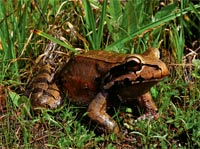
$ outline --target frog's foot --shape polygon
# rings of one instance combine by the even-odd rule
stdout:
[[[101,93],[100,92],[90,104],[89,103],[88,110],[88,115],[90,118],[91,119],[101,125],[106,128],[109,133],[110,133],[114,132],[112,133],[118,134],[119,132],[119,128],[117,124],[106,112],[106,108],[107,104],[106,101],[106,97]]]
[[[140,120],[149,119],[155,118],[156,120],[159,116],[159,114],[157,112],[157,108],[150,93],[148,92],[144,94],[138,98],[139,105],[145,109],[146,113],[139,117],[138,117],[136,121]]]
[[[45,89],[39,89],[34,92],[32,92],[31,97],[32,101],[33,109],[37,109],[37,107],[41,107],[53,109],[59,107],[57,106],[61,105],[62,99],[58,88],[56,84],[54,83],[52,84],[48,84],[48,87]]]
[[[142,120],[146,120],[146,119],[150,120],[153,119],[157,120],[160,116],[160,114],[155,111],[150,111],[152,112],[148,112],[142,115],[135,120],[135,122]]]

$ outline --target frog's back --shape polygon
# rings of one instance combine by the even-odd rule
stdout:
[[[121,58],[117,55],[119,54],[103,51],[98,51],[95,50],[82,54],[76,56],[67,63],[61,72],[61,77],[60,75],[62,85],[61,85],[64,92],[67,93],[71,101],[79,105],[82,105],[89,104],[91,100],[95,97],[97,93],[101,90],[102,80],[103,77],[110,69],[118,64],[117,58]]]
[[[83,54],[76,56],[79,57],[83,57],[88,59],[92,59],[96,61],[101,61],[107,63],[114,64],[116,65],[121,63],[125,61],[126,57],[130,56],[130,53],[129,55],[127,54],[120,54],[115,52],[111,52],[103,50],[91,50]]]

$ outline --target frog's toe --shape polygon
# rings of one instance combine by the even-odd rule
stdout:
[[[155,111],[156,112],[149,112],[142,115],[135,120],[135,122],[142,120],[146,120],[146,119],[150,120],[153,119],[157,120],[160,116],[160,114]]]

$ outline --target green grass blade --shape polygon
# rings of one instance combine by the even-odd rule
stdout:
[[[103,6],[102,9],[101,17],[99,27],[97,28],[99,28],[98,32],[97,41],[96,40],[97,44],[96,47],[97,45],[96,49],[99,49],[100,48],[103,36],[104,22],[106,14],[106,12],[107,0],[104,0]]]
[[[111,19],[112,22],[116,21],[120,20],[119,19],[122,15],[122,7],[120,3],[120,1],[110,1],[110,15],[112,16]]]
[[[128,1],[128,2],[125,9],[125,14],[123,20],[124,20],[122,25],[127,32],[128,35],[134,32],[140,28],[140,26],[146,25],[144,23],[145,18],[146,20],[148,19],[144,17],[145,12],[144,7],[145,3],[144,3],[141,1],[135,1],[134,5],[132,2],[133,1]],[[123,23],[127,22],[126,23],[126,24]]]
[[[38,30],[34,30],[35,33],[49,40],[50,40],[55,43],[60,45],[61,46],[62,46],[74,52],[77,52],[75,49],[68,44],[61,41],[48,34],[47,34],[42,31]]]
[[[177,4],[173,3],[171,4],[170,4],[164,7],[159,11],[155,14],[155,19],[159,19],[162,18],[166,16],[175,10],[176,10]]]
[[[115,42],[116,41],[120,39],[120,34],[122,33],[118,30],[120,30],[120,26],[123,14],[122,11],[122,7],[120,3],[120,1],[116,1],[112,0],[111,2],[110,0],[110,8],[109,13],[111,17],[106,19],[107,23],[107,24],[110,34],[111,32],[112,38]]]
[[[189,3],[190,9],[194,12],[196,17],[200,20],[200,15],[198,11],[197,12],[197,8],[194,7],[193,3]]]
[[[38,28],[40,28],[41,25],[45,23],[44,22],[47,24],[45,16],[44,18],[44,14],[48,9],[47,10],[49,0],[45,0],[41,1],[34,1],[37,3],[35,3],[37,8],[40,13],[40,16],[37,22],[38,22],[37,27]]]
[[[88,33],[91,33],[88,35],[91,45],[92,45],[92,49],[96,49],[97,48],[96,39],[97,36],[96,33],[97,35],[96,30],[96,24],[94,14],[91,7],[89,2],[88,0],[84,0],[83,2],[82,0],[83,4],[85,13],[85,18],[86,26],[85,26]]]
[[[8,17],[7,14],[6,6],[5,6],[3,1],[0,1],[0,11],[1,9],[0,17],[2,20],[1,19],[0,32],[0,42],[1,40],[3,50],[1,51],[1,55],[2,59],[1,66],[2,73],[1,76],[1,80],[3,80],[5,74],[9,71],[13,74],[14,74],[15,78],[18,78],[19,74],[18,69],[18,64],[17,62],[11,63],[12,60],[16,59],[16,55],[14,47],[15,34],[17,34],[14,29],[13,32],[9,32],[9,27],[11,27],[13,29],[17,28],[17,26],[15,18],[13,12],[14,14],[14,10],[12,2],[10,0],[9,6],[10,12],[9,10],[10,14]],[[13,23],[10,24],[8,23],[9,21]]]
[[[119,45],[123,44],[127,42],[136,36],[140,34],[149,29],[155,28],[156,27],[161,26],[165,23],[170,21],[176,18],[182,16],[180,15],[185,14],[191,11],[191,8],[189,7],[185,9],[181,12],[180,11],[176,13],[175,11],[174,13],[164,17],[159,20],[155,22],[153,22],[141,28],[137,31],[131,34],[127,37],[121,39],[106,47],[106,49],[111,49]],[[194,7],[197,9],[198,8],[200,8],[200,5],[195,5]]]

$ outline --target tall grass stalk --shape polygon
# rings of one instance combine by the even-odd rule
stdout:
[[[94,49],[100,49],[103,36],[104,23],[105,19],[106,12],[107,0],[104,1],[103,4],[99,25],[97,25],[96,19],[94,13],[88,0],[84,0],[83,3],[85,14],[85,25],[86,33],[88,37],[91,44],[91,48]]]
[[[150,23],[142,27],[136,31],[132,33],[131,33],[126,37],[124,37],[115,42],[105,48],[107,49],[111,49],[115,47],[115,46],[122,45],[127,42],[134,38],[135,37],[148,30],[154,29],[155,28],[160,27],[166,23],[172,20],[173,20],[178,17],[183,16],[181,15],[186,14],[192,10],[194,8],[188,7],[187,8],[173,12],[171,14],[164,16],[163,17],[158,19],[158,20],[153,21]],[[200,5],[194,5],[195,10],[196,9],[200,8]]]
[[[3,80],[5,76],[9,74],[9,71],[16,79],[19,75],[18,68],[18,63],[16,62],[13,63],[12,61],[16,59],[16,53],[15,46],[15,42],[17,42],[17,35],[19,32],[18,23],[14,14],[15,12],[15,10],[13,6],[12,1],[9,1],[7,4],[9,5],[5,5],[3,1],[0,1],[0,10],[2,10],[0,13],[1,22],[0,29],[0,40],[2,45],[2,49],[0,52],[1,62],[0,66],[1,72],[0,77],[1,81]],[[24,36],[23,32],[18,36],[22,38],[19,38],[18,42],[22,40]],[[7,16],[8,12],[10,12],[9,15],[9,17]],[[19,9],[21,6],[22,5],[19,5]],[[9,11],[7,10],[9,7]],[[21,19],[25,20],[23,18],[23,17]]]

